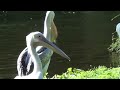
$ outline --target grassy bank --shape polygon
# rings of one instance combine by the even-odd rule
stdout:
[[[119,79],[120,77],[120,67],[114,68],[108,68],[104,66],[99,66],[98,68],[94,68],[87,71],[82,70],[80,69],[72,68],[68,68],[68,70],[64,73],[61,75],[55,75],[51,78],[49,79]]]

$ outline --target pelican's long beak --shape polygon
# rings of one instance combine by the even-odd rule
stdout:
[[[43,46],[53,50],[55,52],[65,58],[69,60],[70,62],[70,58],[59,48],[54,44],[46,39],[46,37],[45,39],[43,36],[42,41],[40,44],[44,45]]]

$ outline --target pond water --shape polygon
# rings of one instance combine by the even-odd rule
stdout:
[[[64,13],[61,11],[55,11],[56,17],[55,15],[55,20],[54,20],[57,27],[59,36],[58,37],[57,42],[57,46],[58,46],[71,58],[70,62],[62,57],[55,53],[53,54],[51,62],[48,71],[50,77],[51,77],[55,74],[61,74],[66,71],[68,67],[79,68],[85,70],[87,70],[93,67],[96,67],[100,65],[104,65],[108,67],[115,67],[119,65],[119,62],[118,64],[114,64],[114,59],[110,57],[110,55],[107,49],[111,43],[111,40],[112,34],[115,30],[116,24],[120,22],[120,17],[117,18],[112,21],[111,20],[113,17],[120,13],[119,11],[82,11],[75,13]],[[13,78],[17,75],[17,71],[16,66],[17,59],[20,53],[26,46],[25,37],[31,32],[35,31],[39,31],[43,32],[43,24],[46,11],[6,11],[1,11],[0,14],[0,78]]]

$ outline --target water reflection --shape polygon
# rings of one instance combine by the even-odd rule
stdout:
[[[67,60],[54,53],[48,70],[50,76],[54,75],[55,74],[60,74],[66,71],[68,67],[72,67],[79,68],[86,70],[90,68],[95,66],[104,65],[108,67],[113,66],[117,66],[118,62],[117,63],[117,58],[115,59],[113,58],[118,56],[111,56],[111,58],[107,49],[111,43],[112,32],[114,32],[116,24],[120,21],[119,18],[112,21],[111,20],[114,16],[120,13],[120,12],[113,11],[109,12],[105,11],[88,11],[87,13],[82,11],[79,14],[78,12],[74,14],[65,14],[61,12],[56,11],[55,22],[58,29],[58,33],[59,35],[57,41],[57,46],[58,46],[69,56],[70,56],[71,60],[70,62]],[[46,12],[34,11],[28,11],[30,12],[24,11],[8,11],[6,16],[1,11],[0,22],[0,72],[0,78],[13,78],[15,77],[17,73],[16,68],[16,64],[18,56],[20,53],[26,46],[25,38],[28,33],[35,31],[39,31],[43,32],[43,25],[44,17]]]

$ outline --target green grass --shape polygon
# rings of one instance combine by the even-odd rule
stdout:
[[[87,71],[82,70],[80,69],[72,68],[68,68],[66,72],[61,75],[55,75],[51,78],[46,78],[49,79],[119,79],[120,77],[120,67],[112,68],[113,67],[109,68],[108,68],[104,66],[100,66],[95,68],[94,68]]]

